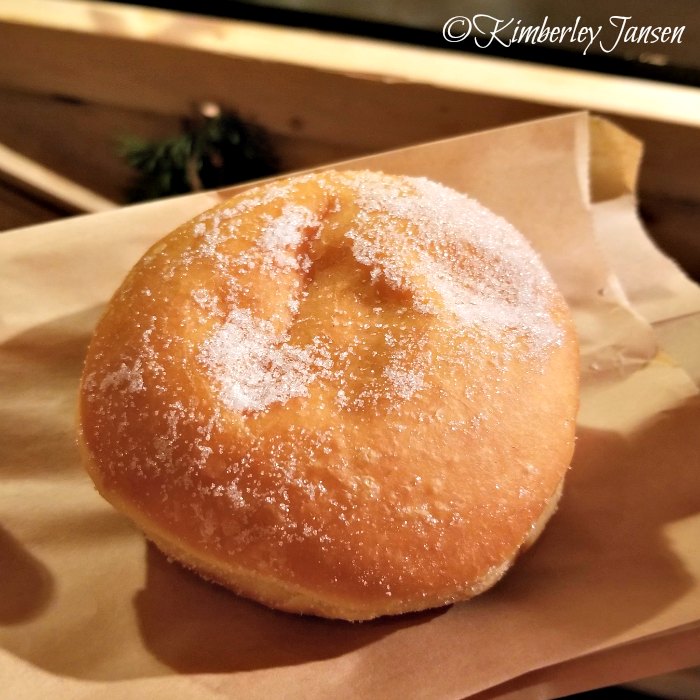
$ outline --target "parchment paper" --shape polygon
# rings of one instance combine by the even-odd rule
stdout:
[[[620,131],[575,113],[353,161],[351,165],[430,177],[473,195],[510,220],[534,243],[571,304],[581,337],[583,384],[577,451],[561,505],[539,542],[493,591],[467,603],[425,613],[355,625],[277,613],[237,597],[167,562],[133,527],[98,496],[80,466],[73,438],[76,391],[85,346],[100,310],[131,265],[155,239],[232,192],[193,195],[11,232],[0,236],[0,672],[0,695],[15,698],[270,698],[456,698],[487,691],[489,697],[523,692],[537,698],[609,682],[611,664],[623,664],[627,677],[648,675],[650,654],[654,673],[700,661],[700,648],[691,645],[700,624],[700,448],[697,437],[700,409],[696,384],[682,365],[695,332],[684,323],[700,314],[698,290],[654,248],[649,248],[633,209],[634,168],[640,145]],[[674,326],[675,350],[660,350],[657,332],[665,324]]]

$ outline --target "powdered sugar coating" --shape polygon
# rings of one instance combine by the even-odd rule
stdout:
[[[518,329],[526,336],[536,354],[559,340],[560,332],[544,308],[546,295],[554,286],[534,252],[510,224],[467,196],[424,178],[404,178],[397,181],[373,181],[358,187],[359,212],[356,226],[346,234],[352,242],[355,258],[373,269],[375,279],[382,275],[389,284],[399,289],[408,289],[415,294],[415,307],[427,313],[438,313],[442,309],[454,314],[462,326],[480,325],[500,340],[505,329]],[[475,258],[479,264],[465,267],[465,263]]]
[[[316,375],[327,370],[329,361],[324,349],[318,350],[313,346],[299,347],[289,344],[288,338],[277,333],[269,322],[254,318],[248,310],[232,309],[226,321],[202,346],[200,358],[210,369],[219,382],[219,397],[229,409],[237,411],[261,411],[274,402],[284,403],[291,398],[308,395],[308,384],[312,382]]]
[[[411,292],[413,308],[426,315],[448,314],[457,328],[477,327],[499,343],[522,341],[534,359],[542,355],[547,347],[560,342],[560,330],[543,306],[554,286],[534,253],[512,226],[466,196],[424,178],[383,178],[370,173],[339,177],[355,196],[348,230],[344,234],[358,263],[369,268],[372,284],[382,279],[391,287]],[[231,410],[264,410],[269,404],[308,395],[308,385],[321,376],[332,379],[339,387],[334,402],[341,407],[349,405],[343,385],[343,360],[348,348],[336,353],[319,338],[314,339],[315,360],[311,349],[288,344],[285,334],[275,335],[273,326],[237,306],[235,291],[228,300],[233,306],[225,323],[206,341],[200,357],[218,388],[220,400]],[[317,240],[334,224],[302,204],[284,203],[278,216],[263,215],[261,230],[253,252],[246,251],[227,263],[248,271],[260,270],[273,276],[296,271],[308,275],[313,263],[302,249],[310,231]],[[424,384],[424,373],[410,358],[397,365],[395,352],[391,365],[383,370],[390,402],[408,401]],[[227,239],[220,234],[223,228],[235,232],[235,214],[267,206],[275,199],[269,194],[242,199],[226,216],[215,215],[213,232],[206,236],[205,255],[218,256],[216,243]],[[293,317],[298,312],[300,299],[293,293],[286,304]],[[272,192],[280,199],[288,194],[284,187]],[[323,357],[323,373],[319,372],[319,352]],[[377,326],[370,323],[360,330],[374,330]],[[358,400],[363,405],[370,397],[367,393]],[[464,264],[474,258],[478,264]]]
[[[316,216],[307,207],[289,204],[284,206],[279,217],[266,217],[267,222],[262,231],[258,244],[264,253],[260,265],[265,269],[271,271],[287,271],[291,269],[299,269],[300,261],[296,253],[301,244],[305,230],[318,226],[319,222]],[[309,263],[305,261],[300,266],[307,267]]]

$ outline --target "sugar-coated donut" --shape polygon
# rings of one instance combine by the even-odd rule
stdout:
[[[424,609],[470,598],[496,582],[553,511],[572,455],[578,395],[578,349],[568,308],[536,254],[512,226],[469,197],[428,180],[369,172],[330,172],[286,179],[251,189],[193,219],[153,246],[130,273],[109,304],[90,344],[80,390],[80,441],[87,469],[103,497],[129,516],[168,556],[245,596],[282,610],[355,620]]]

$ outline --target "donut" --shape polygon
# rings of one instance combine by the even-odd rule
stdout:
[[[168,557],[245,597],[279,610],[356,621],[436,607],[472,598],[497,582],[522,550],[532,543],[555,509],[573,453],[578,395],[578,344],[568,307],[536,253],[514,227],[472,198],[427,179],[360,171],[300,175],[254,187],[196,217],[155,244],[131,271],[106,308],[89,345],[80,387],[79,442],[85,466],[101,495],[133,521]]]

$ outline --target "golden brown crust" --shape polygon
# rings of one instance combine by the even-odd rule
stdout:
[[[427,181],[365,173],[328,173],[289,180],[249,191],[189,222],[152,248],[131,273],[109,305],[88,351],[81,392],[81,430],[86,466],[102,495],[129,515],[167,553],[237,591],[277,608],[359,620],[471,598],[503,573],[555,499],[572,455],[578,386],[576,339],[566,305],[532,251],[508,224],[465,197]]]

